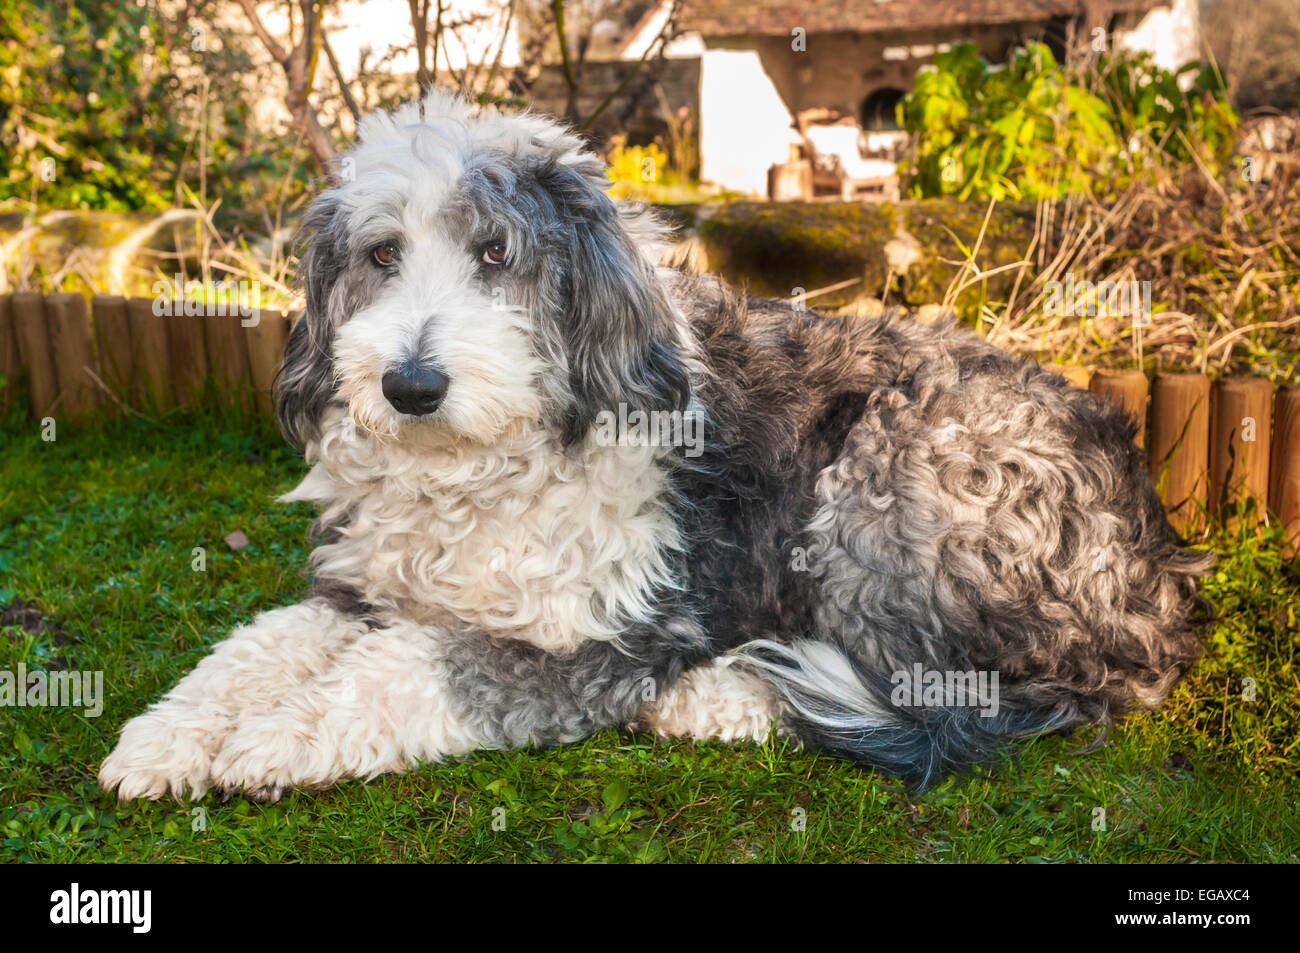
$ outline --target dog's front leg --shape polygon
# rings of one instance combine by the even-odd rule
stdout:
[[[288,696],[332,669],[336,656],[367,629],[362,621],[338,614],[324,600],[311,600],[302,604],[263,613],[250,624],[236,630],[156,705],[127,723],[115,748],[99,769],[99,784],[124,799],[143,797],[155,799],[171,794],[179,799],[188,792],[197,798],[212,786],[212,761],[238,723],[271,712]]]
[[[645,699],[666,688],[689,657],[702,651],[703,635],[694,623],[684,618],[628,634],[641,646],[634,652],[613,643],[593,642],[570,654],[554,655],[522,641],[495,638],[473,631],[400,621],[367,631],[341,651],[330,671],[300,691],[289,694],[274,710],[248,716],[226,739],[213,764],[213,783],[217,788],[273,799],[292,788],[318,789],[344,779],[374,776],[478,750],[576,741],[607,726],[625,724]]]
[[[400,621],[365,630],[339,653],[327,670],[285,694],[273,709],[246,712],[224,740],[212,766],[213,785],[220,790],[243,793],[256,799],[275,800],[291,788],[320,789],[347,778],[366,777],[404,770],[414,762],[465,753],[483,744],[458,718],[448,699],[453,675],[447,661],[450,634],[443,628]]]

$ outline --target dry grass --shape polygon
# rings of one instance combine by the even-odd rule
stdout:
[[[1267,182],[1247,182],[1238,174],[1224,184],[1199,165],[1173,166],[1143,182],[1135,182],[1111,204],[1080,194],[1038,204],[1034,236],[1020,263],[985,269],[979,266],[979,242],[967,252],[965,262],[949,288],[945,303],[952,305],[966,292],[968,308],[992,342],[1002,347],[1055,362],[1167,369],[1264,373],[1279,379],[1293,377],[1300,355],[1300,150],[1274,157]],[[1048,306],[1054,284],[1071,277],[1077,282],[1150,282],[1152,313],[1149,325],[1128,315],[1076,315]],[[970,300],[968,291],[999,270],[1020,269],[1014,287],[1006,300]]]
[[[1246,182],[1238,166],[1227,182],[1215,178],[1204,165],[1166,163],[1107,204],[1083,193],[1038,203],[1033,238],[1018,262],[996,265],[982,263],[981,240],[959,251],[960,267],[942,303],[954,306],[999,346],[1049,362],[1110,367],[1265,374],[1279,380],[1294,379],[1300,355],[1300,137],[1292,137],[1288,151],[1272,153],[1256,166],[1264,181]],[[241,281],[255,285],[261,306],[293,311],[302,304],[293,279],[296,262],[289,240],[298,207],[287,207],[283,191],[269,200],[258,227],[231,237],[213,222],[219,203],[204,203],[190,194],[190,207],[166,211],[109,249],[76,248],[58,268],[35,269],[25,253],[29,237],[25,232],[5,243],[1,256],[11,286],[71,290],[82,285],[96,291],[147,295],[154,281],[178,274],[202,282]],[[1146,326],[1128,316],[1057,314],[1047,307],[1053,284],[1072,276],[1076,282],[1150,282],[1153,315]],[[986,278],[1015,271],[1013,288],[1004,299],[987,295]],[[165,230],[167,242],[153,239]]]

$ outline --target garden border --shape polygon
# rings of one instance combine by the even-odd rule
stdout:
[[[268,416],[274,411],[274,382],[294,316],[262,309],[248,326],[240,313],[193,315],[160,299],[97,295],[89,302],[79,293],[18,292],[0,296],[0,372],[6,376],[0,404],[7,408],[16,398],[22,369],[26,369],[28,404],[34,417],[41,420],[58,410],[75,419],[126,411],[132,403],[149,410],[198,409],[211,399]],[[1284,384],[1275,388],[1266,377],[1225,377],[1214,381],[1199,373],[1160,373],[1150,380],[1141,372],[1046,365],[1048,369],[1127,412],[1136,423],[1139,445],[1147,449],[1149,466],[1173,525],[1185,534],[1197,534],[1211,518],[1234,526],[1243,497],[1265,503],[1288,530],[1290,556],[1300,555],[1300,385]],[[1261,522],[1268,517],[1260,505],[1253,517]]]

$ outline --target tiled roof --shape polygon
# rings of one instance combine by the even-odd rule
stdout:
[[[794,27],[803,27],[808,33],[843,32],[874,32],[1046,20],[1056,16],[1077,16],[1087,11],[1140,12],[1167,5],[1170,0],[683,0],[678,17],[679,29],[709,36],[788,35]]]

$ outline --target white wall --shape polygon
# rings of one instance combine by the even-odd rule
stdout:
[[[1146,50],[1152,53],[1157,65],[1163,68],[1173,70],[1191,60],[1202,56],[1198,0],[1173,0],[1169,5],[1152,10],[1131,31],[1117,31],[1116,45],[1122,49]],[[1249,2],[1243,5],[1242,16],[1249,16]]]
[[[625,60],[640,60],[662,31],[672,8],[672,2],[662,2],[658,8],[638,25],[641,28],[629,34],[619,53],[619,58]],[[700,35],[693,32],[679,34],[669,41],[664,52],[665,58],[692,58],[700,56],[704,52],[705,45]]]
[[[766,197],[767,172],[772,163],[788,161],[790,143],[799,141],[791,116],[761,64],[758,53],[754,50],[710,49],[701,56],[700,99],[701,179],[743,193]]]

